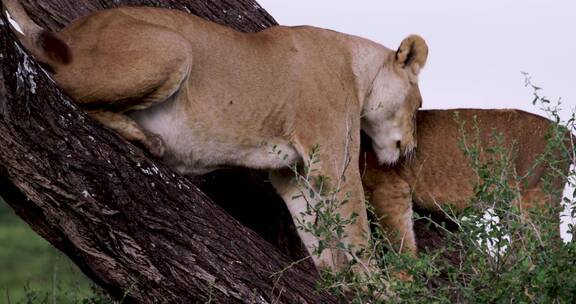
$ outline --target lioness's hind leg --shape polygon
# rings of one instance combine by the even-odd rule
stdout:
[[[87,112],[90,116],[105,126],[115,131],[125,139],[129,141],[137,142],[144,146],[150,153],[156,157],[160,158],[164,155],[165,149],[164,143],[160,137],[143,129],[133,120],[124,114],[106,111],[92,110]]]
[[[70,42],[74,57],[73,63],[61,67],[54,76],[59,85],[77,102],[86,108],[99,109],[104,107],[115,112],[144,109],[175,95],[189,77],[193,62],[193,53],[189,42],[178,33],[166,28],[124,18],[113,18],[111,24],[102,24],[102,30],[96,33],[85,32],[81,29],[71,29],[61,34]],[[108,39],[113,36],[118,39]],[[107,14],[119,14],[113,12]]]

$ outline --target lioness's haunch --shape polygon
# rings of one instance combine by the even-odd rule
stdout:
[[[21,42],[32,55],[47,66],[55,81],[93,117],[128,140],[138,142],[181,172],[200,174],[225,166],[241,166],[270,170],[273,184],[288,206],[295,220],[314,221],[314,216],[304,218],[306,198],[293,198],[302,191],[286,168],[293,164],[308,163],[311,152],[319,146],[319,162],[314,162],[311,169],[327,178],[333,188],[341,182],[340,202],[349,194],[349,203],[338,207],[338,213],[345,218],[358,214],[356,222],[346,227],[344,242],[361,248],[367,246],[368,228],[358,163],[361,128],[371,135],[379,162],[395,162],[403,151],[410,151],[415,145],[414,116],[421,102],[417,79],[429,53],[426,44],[419,36],[408,36],[395,51],[365,39],[313,27],[274,27],[258,33],[242,33],[177,10],[140,7],[126,7],[100,11],[78,19],[57,33],[49,32],[35,24],[16,0],[3,0],[11,26]],[[331,248],[314,259],[317,266],[340,268],[348,258],[341,252]],[[309,252],[319,243],[315,236],[300,232]]]
[[[441,212],[441,207],[451,203],[459,210],[466,208],[474,194],[474,183],[478,178],[470,165],[470,161],[459,146],[461,140],[460,123],[455,120],[454,113],[458,111],[460,121],[465,123],[468,140],[474,141],[473,117],[477,117],[477,125],[480,131],[480,139],[484,148],[497,145],[494,132],[503,134],[503,147],[514,152],[513,166],[519,176],[525,175],[535,163],[537,157],[545,151],[547,142],[545,138],[546,133],[552,122],[542,117],[518,110],[493,110],[459,109],[457,110],[429,110],[419,111],[417,116],[418,132],[418,148],[413,156],[392,167],[378,165],[375,156],[363,140],[362,160],[366,161],[363,178],[366,193],[374,207],[380,223],[391,239],[402,245],[405,251],[416,253],[417,248],[413,230],[412,213],[412,202],[420,207],[433,211]],[[517,202],[521,209],[537,206],[558,206],[561,200],[560,196],[552,196],[545,192],[543,179],[547,173],[547,165],[538,165],[526,183],[518,183],[522,194]],[[565,181],[556,178],[552,183],[552,192],[561,194]],[[569,167],[569,160],[566,158],[565,173]],[[482,159],[486,159],[486,155],[482,154]]]

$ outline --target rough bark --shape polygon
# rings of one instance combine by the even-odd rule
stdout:
[[[33,229],[66,254],[93,280],[117,298],[125,297],[124,303],[191,303],[211,301],[217,303],[327,303],[337,302],[330,295],[316,293],[314,287],[317,276],[309,261],[296,264],[278,276],[273,275],[291,264],[291,260],[255,233],[246,228],[216,205],[189,180],[176,174],[141,151],[91,120],[60,92],[34,61],[19,47],[2,16],[0,29],[0,194]],[[95,10],[116,5],[159,5],[183,9],[214,21],[245,31],[256,31],[275,24],[274,20],[252,0],[184,1],[93,1],[54,0],[50,1],[22,1],[37,22],[56,31],[74,18]],[[246,205],[251,212],[237,212],[240,218],[289,251],[293,257],[301,256],[302,252],[289,218],[278,199],[254,172],[227,172],[206,177],[196,182],[228,206]],[[252,185],[246,194],[263,193],[254,201],[241,201],[232,194],[244,185]],[[259,217],[275,225],[271,230],[254,217],[254,210],[261,210]],[[247,176],[240,184],[235,179]],[[261,207],[270,199],[270,207]]]

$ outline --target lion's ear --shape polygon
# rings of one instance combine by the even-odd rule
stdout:
[[[417,35],[410,35],[403,40],[400,46],[396,52],[395,58],[395,62],[403,68],[406,69],[410,76],[416,79],[421,70],[424,66],[427,60],[428,52],[428,47],[424,39]]]

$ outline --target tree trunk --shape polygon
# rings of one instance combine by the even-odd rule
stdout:
[[[196,183],[231,210],[249,210],[237,213],[240,218],[291,254],[293,260],[304,255],[285,207],[258,173],[243,171],[222,172],[193,182],[176,174],[115,134],[92,121],[55,87],[50,79],[16,42],[3,15],[0,24],[0,194],[34,230],[67,255],[92,279],[115,297],[124,299],[124,303],[195,303],[199,302],[232,303],[330,303],[338,301],[329,295],[317,293],[314,288],[317,275],[309,259],[281,271],[292,263],[279,250],[245,227],[215,204],[197,188]],[[151,1],[142,0],[124,1],[53,0],[49,1],[22,1],[37,22],[55,31],[75,18],[95,10],[113,6],[111,3],[164,6],[182,9],[243,31],[256,31],[275,24],[274,20],[253,0]],[[256,195],[254,200],[239,201],[234,191],[249,189],[244,195]]]

